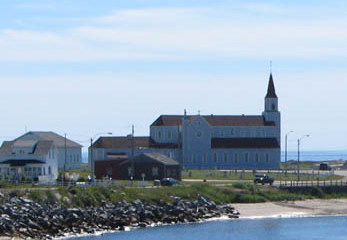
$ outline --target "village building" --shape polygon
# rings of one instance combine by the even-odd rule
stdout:
[[[55,180],[58,176],[59,169],[69,169],[80,168],[81,160],[81,145],[63,137],[53,132],[29,132],[11,141],[4,141],[0,148],[0,176],[3,178],[19,179],[23,178],[30,179],[38,178],[45,179],[48,181]]]
[[[81,168],[82,158],[82,145],[79,144],[69,139],[50,131],[30,131],[15,139],[14,141],[22,140],[43,141],[52,141],[54,145],[57,149],[57,156],[58,166],[59,170],[66,170],[77,169]]]
[[[14,141],[5,141],[0,148],[0,176],[2,179],[25,180],[31,180],[35,179],[50,182],[55,180],[58,176],[58,150],[54,145],[53,141],[39,140],[16,140]]]
[[[181,170],[180,166],[178,162],[170,158],[165,155],[158,153],[144,153],[137,156],[130,160],[126,155],[120,155],[111,160],[97,161],[95,165],[95,175],[97,179],[107,178],[129,180],[132,176],[132,166],[134,167],[134,171],[133,180],[153,180],[157,179],[170,178],[181,179]]]
[[[262,169],[280,169],[281,119],[278,107],[278,98],[276,94],[272,73],[270,75],[267,92],[265,98],[264,111],[259,115],[194,115],[161,115],[150,125],[150,137],[100,137],[92,146],[92,156],[88,157],[90,162],[105,161],[111,160],[116,154],[124,154],[131,157],[146,153],[158,153],[163,154],[175,160],[180,163],[183,169],[249,169],[253,170]]]

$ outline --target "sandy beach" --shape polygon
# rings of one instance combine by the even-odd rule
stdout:
[[[240,213],[240,218],[251,218],[274,217],[289,217],[329,215],[347,215],[347,199],[331,199],[327,200],[316,199],[312,200],[301,201],[275,202],[260,203],[250,204],[232,204]]]

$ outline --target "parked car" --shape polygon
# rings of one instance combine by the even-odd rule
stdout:
[[[270,176],[263,174],[265,175],[256,175],[255,180],[254,178],[254,183],[257,184],[258,184],[258,183],[263,185],[268,184],[272,185],[274,181],[274,179],[269,177]]]
[[[179,183],[176,179],[170,178],[163,178],[161,181],[161,185],[164,186],[171,186],[175,185]]]
[[[329,165],[325,163],[321,163],[319,167],[319,170],[328,171],[330,171],[332,169],[330,165],[329,167]]]

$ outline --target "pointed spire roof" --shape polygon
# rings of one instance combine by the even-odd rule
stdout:
[[[265,98],[277,98],[277,97],[274,84],[272,74],[271,72],[270,74],[268,88],[267,93]]]

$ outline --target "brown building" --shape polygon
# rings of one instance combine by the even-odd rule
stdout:
[[[120,164],[128,159],[128,155],[124,153],[117,153],[115,154],[107,154],[108,160],[97,161],[95,164],[95,173],[96,179],[101,179],[106,177],[108,178],[117,179],[121,179],[120,166]]]
[[[134,176],[135,180],[149,180],[160,179],[168,177],[174,178],[180,180],[181,178],[181,171],[180,164],[174,160],[162,154],[156,153],[145,153],[135,157],[133,160],[134,168],[135,172]],[[97,161],[95,166],[95,170],[96,178],[100,179],[104,177],[111,177],[114,179],[130,180],[131,176],[131,170],[132,160],[128,159],[126,155],[121,156],[115,156],[113,160]]]

